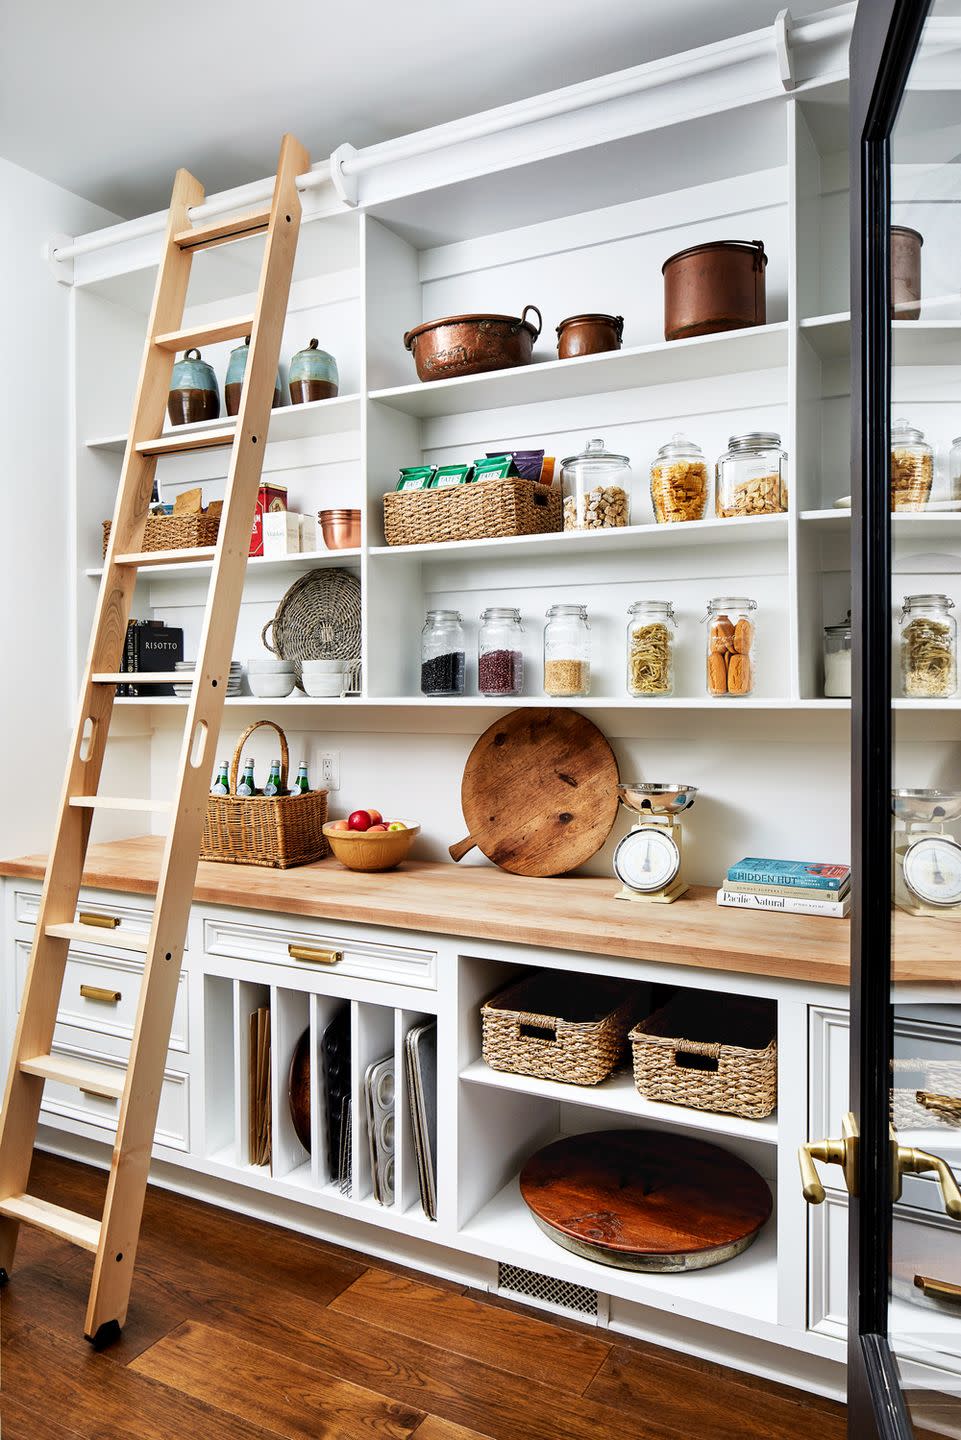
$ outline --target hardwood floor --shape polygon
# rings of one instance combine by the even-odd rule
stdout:
[[[843,1406],[572,1322],[553,1323],[532,1312],[241,1216],[150,1188],[128,1322],[118,1344],[97,1355],[79,1335],[91,1270],[88,1254],[23,1226],[14,1275],[0,1302],[2,1440],[265,1440],[279,1436],[340,1440],[627,1440],[844,1440]],[[99,1211],[106,1178],[97,1170],[37,1154],[30,1191],[93,1215]]]

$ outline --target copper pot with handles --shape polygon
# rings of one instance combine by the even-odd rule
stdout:
[[[714,241],[693,246],[674,254],[663,264],[665,317],[664,334],[668,341],[766,324],[766,296],[765,275],[767,260],[762,241]]]
[[[533,356],[533,347],[542,329],[542,316],[537,306],[527,305],[519,317],[497,314],[468,314],[446,317],[421,324],[404,335],[404,346],[413,355],[419,380],[424,382],[454,378],[530,364]],[[537,320],[536,326],[526,317],[532,311]]]

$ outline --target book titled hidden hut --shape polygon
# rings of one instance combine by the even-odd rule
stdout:
[[[128,626],[121,671],[143,673],[173,671],[176,662],[183,659],[184,636],[182,628],[168,626],[161,620],[130,620]],[[172,684],[163,682],[154,684],[130,683],[117,684],[117,695],[133,697],[161,697],[175,695]]]
[[[850,868],[846,865],[746,857],[730,868],[727,873],[727,881],[733,884],[772,887],[797,888],[825,892],[825,898],[837,898],[837,893],[846,890],[850,882]]]

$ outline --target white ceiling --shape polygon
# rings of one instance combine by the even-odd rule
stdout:
[[[355,0],[351,3],[267,3],[261,0],[170,0],[154,5],[137,0],[48,0],[42,4],[0,0],[0,155],[126,217],[165,207],[174,169],[184,164],[200,177],[209,193],[272,173],[281,131],[294,131],[318,159],[344,140],[360,146],[767,25],[786,0],[480,0]],[[828,7],[833,0],[799,1],[792,14]]]

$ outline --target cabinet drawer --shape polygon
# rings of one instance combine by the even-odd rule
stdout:
[[[57,1021],[96,1034],[117,1037],[128,1042],[132,1038],[143,974],[143,959],[131,956],[103,955],[81,946],[70,946]],[[187,1053],[189,1049],[186,973],[181,971],[169,1044],[171,1050]],[[16,944],[18,998],[22,993],[29,961],[30,943],[20,939]]]
[[[152,898],[144,897],[142,901],[131,902],[129,897],[117,897],[101,892],[89,892],[81,895],[75,914],[75,922],[89,923],[87,916],[118,922],[133,935],[144,936],[149,933],[153,911]],[[40,891],[16,890],[14,900],[14,918],[19,924],[36,926],[40,904]]]
[[[81,1091],[72,1086],[47,1079],[44,1086],[41,1114],[51,1124],[58,1117],[79,1121],[110,1134],[115,1134],[121,1101]],[[183,1151],[189,1150],[189,1076],[168,1068],[164,1073],[155,1136],[155,1144]],[[54,1041],[50,1053],[89,1060],[114,1067],[122,1074],[125,1067],[124,1061],[95,1049]]]
[[[323,972],[426,989],[436,989],[436,954],[430,951],[367,941],[330,930],[307,931],[209,918],[204,921],[204,950],[209,955],[275,963]]]

